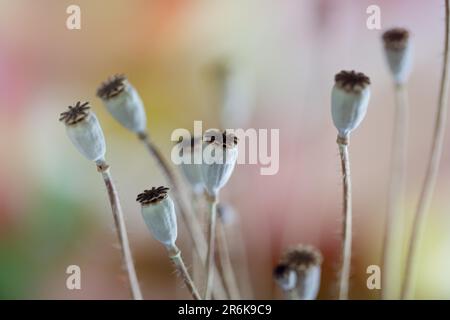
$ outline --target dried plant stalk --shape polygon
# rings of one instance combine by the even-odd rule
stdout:
[[[124,218],[117,191],[110,172],[109,167],[106,163],[98,165],[98,169],[101,173],[107,190],[114,220],[115,226],[117,233],[125,267],[128,275],[132,296],[134,300],[142,300],[142,296],[136,274],[128,239]]]
[[[181,252],[180,251],[176,245],[171,246],[173,247],[168,248],[169,256],[180,276],[187,287],[194,300],[201,300],[201,298],[195,285],[191,278],[183,260],[181,256]]]
[[[449,76],[448,72],[450,55],[449,47],[450,37],[450,16],[449,0],[445,0],[445,32],[444,59],[441,77],[439,99],[431,150],[425,178],[420,195],[417,209],[415,213],[410,241],[408,249],[406,265],[401,295],[402,299],[411,299],[413,292],[413,283],[415,272],[418,246],[424,230],[425,219],[431,200],[433,194],[441,157],[443,146],[446,123],[448,106],[449,84]]]
[[[351,260],[352,232],[352,198],[351,183],[350,168],[348,148],[347,142],[342,142],[338,138],[338,143],[341,161],[343,185],[343,218],[342,251],[342,262],[339,285],[339,299],[344,300],[348,299],[349,284]]]

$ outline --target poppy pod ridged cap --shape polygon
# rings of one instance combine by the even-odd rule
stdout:
[[[142,100],[139,95],[136,89],[132,86],[124,75],[114,75],[107,80],[97,89],[97,96],[101,98],[108,110],[115,119],[125,127],[135,133],[143,133],[146,129],[146,115]]]
[[[183,159],[189,158],[187,162],[183,161],[180,165],[180,168],[184,176],[195,192],[203,192],[203,182],[201,168],[201,163],[195,163],[196,156],[201,160],[202,155],[201,144],[201,138],[192,137],[190,138],[183,138],[177,143],[177,147]]]
[[[201,168],[203,181],[205,189],[209,195],[216,196],[218,192],[228,181],[234,169],[237,160],[238,152],[237,145],[238,141],[237,137],[233,134],[213,129],[211,129],[204,133],[203,142],[203,162]]]
[[[322,256],[318,250],[311,246],[307,245],[298,245],[291,248],[286,251],[283,256],[280,263],[295,271],[297,275],[297,282],[294,290],[295,290],[298,299],[305,300],[316,300],[320,287]]]
[[[382,37],[384,44],[386,58],[391,72],[397,84],[404,84],[408,80],[412,67],[412,47],[410,39],[410,34],[408,30],[401,28],[392,28],[383,33]]]
[[[174,205],[172,200],[168,195],[169,188],[160,186],[162,187],[154,188],[148,190],[144,190],[144,192],[138,195],[136,200],[141,203],[141,212],[144,220],[152,236],[167,247],[174,246],[177,238],[177,225]]]
[[[342,138],[347,138],[352,131],[360,125],[366,114],[370,96],[370,79],[362,73],[353,71],[342,71],[335,76],[335,83],[332,90],[331,99],[331,109],[333,122],[338,131],[338,136]]]
[[[69,106],[68,111],[61,113],[59,120],[64,122],[66,126],[66,131],[69,138],[80,153],[89,160],[94,161],[100,161],[104,160],[106,149],[106,145],[104,135],[102,129],[98,120],[94,113],[90,109],[88,102],[82,103],[79,101],[73,106]]]

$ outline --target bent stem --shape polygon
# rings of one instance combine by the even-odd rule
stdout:
[[[167,179],[174,192],[174,201],[179,211],[184,224],[186,227],[196,253],[201,260],[202,264],[205,265],[207,258],[207,246],[205,237],[204,237],[202,229],[195,215],[191,214],[182,203],[180,188],[177,180],[171,169],[154,143],[152,142],[147,133],[143,132],[137,135],[138,137],[144,144],[151,156],[154,157]],[[220,281],[216,281],[214,288],[214,296],[218,299],[223,299],[226,295],[223,283],[220,278]],[[214,265],[214,273],[219,275],[219,272]]]
[[[400,229],[402,225],[404,192],[407,157],[408,123],[408,109],[407,94],[405,85],[399,84],[395,84],[395,115],[391,157],[391,170],[389,186],[388,202],[384,230],[384,235],[382,249],[382,268],[383,272],[381,297],[384,299],[394,298],[392,290],[392,284],[394,280],[394,270],[396,252],[399,247],[394,240],[396,234],[402,234]]]
[[[217,196],[207,196],[209,211],[209,219],[208,244],[206,264],[206,281],[205,300],[211,299],[211,294],[214,283],[214,274],[213,270],[215,265],[214,261],[215,245],[215,240],[217,213]]]
[[[142,296],[138,282],[135,269],[129,244],[124,217],[120,203],[117,190],[112,179],[109,167],[104,161],[100,161],[97,165],[98,171],[101,172],[108,194],[118,238],[122,254],[123,261],[128,275],[132,296],[134,300],[142,300]]]
[[[450,21],[450,17],[449,0],[445,0],[445,34],[444,59],[441,77],[439,99],[431,150],[425,178],[420,195],[417,209],[415,213],[411,235],[409,244],[405,271],[401,297],[404,299],[411,299],[413,292],[418,246],[424,230],[425,219],[431,200],[434,191],[443,145],[446,122],[448,105],[449,83],[449,78],[448,71],[449,63]]]
[[[239,300],[240,298],[239,288],[237,282],[236,277],[231,261],[226,232],[224,225],[220,222],[218,225],[218,237],[219,255],[223,277],[227,288],[230,299],[235,300]]]
[[[167,247],[169,256],[175,267],[188,289],[194,300],[201,300],[201,298],[196,287],[189,274],[186,267],[184,262],[181,256],[181,252],[176,245]]]
[[[339,137],[337,143],[338,143],[341,161],[343,186],[343,218],[342,263],[339,286],[339,300],[348,300],[349,283],[351,259],[352,231],[352,199],[351,184],[350,167],[348,149],[348,143],[347,138],[343,139]]]

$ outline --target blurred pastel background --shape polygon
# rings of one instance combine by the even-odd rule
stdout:
[[[309,243],[319,247],[324,256],[323,275],[319,299],[336,298],[336,271],[339,264],[341,219],[340,170],[329,101],[334,74],[343,69],[360,70],[372,79],[372,97],[366,119],[352,137],[351,150],[354,196],[354,252],[350,298],[356,299],[378,299],[379,291],[366,288],[366,266],[380,263],[382,232],[386,205],[391,139],[394,109],[392,82],[385,63],[380,38],[382,30],[368,30],[366,7],[373,4],[380,6],[382,29],[403,25],[411,30],[415,49],[415,62],[409,90],[411,111],[407,198],[408,217],[413,214],[424,173],[436,107],[444,34],[444,1],[412,0],[169,0],[50,1],[0,0],[0,299],[129,299],[129,293],[121,262],[105,187],[93,164],[81,157],[70,143],[58,118],[65,108],[79,100],[89,101],[102,124],[107,142],[107,156],[122,200],[138,275],[146,299],[189,298],[185,289],[176,278],[162,246],[151,237],[144,225],[135,198],[143,189],[167,183],[136,137],[115,122],[95,95],[97,86],[111,74],[125,73],[139,91],[146,105],[150,133],[168,159],[171,149],[170,135],[175,128],[193,129],[193,120],[203,120],[204,129],[228,124],[248,128],[280,129],[280,170],[275,176],[260,176],[258,165],[239,165],[222,195],[222,200],[233,205],[238,214],[245,249],[251,270],[252,293],[244,293],[243,298],[269,299],[282,297],[272,282],[272,270],[284,248],[295,243]],[[416,298],[450,299],[450,135],[449,131],[436,190],[421,251]],[[224,119],[221,115],[221,82],[217,72],[225,61],[232,65],[239,108]],[[66,267],[72,264],[80,265],[82,273],[82,290],[66,289]],[[81,7],[81,30],[68,30],[66,9],[71,3]],[[190,246],[186,232],[182,227],[179,242],[191,269]]]

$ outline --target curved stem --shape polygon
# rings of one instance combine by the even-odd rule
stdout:
[[[394,127],[391,156],[391,171],[389,185],[388,202],[384,230],[384,235],[382,247],[382,268],[383,272],[382,283],[382,291],[381,293],[382,299],[394,298],[393,290],[394,272],[396,253],[400,251],[399,242],[394,241],[395,235],[402,234],[400,229],[402,225],[405,178],[407,158],[408,122],[408,111],[407,94],[405,85],[400,84],[396,84],[395,89],[395,114]]]
[[[108,165],[104,162],[100,162],[97,166],[102,175],[108,194],[118,238],[122,254],[124,264],[128,275],[132,296],[134,300],[142,300],[142,296],[138,282],[135,269],[129,244],[124,217],[120,203],[117,190],[115,186]]]
[[[415,272],[418,246],[423,233],[426,214],[429,208],[434,189],[438,171],[443,145],[446,122],[448,105],[449,83],[449,78],[448,71],[449,63],[450,21],[450,17],[449,0],[445,0],[445,35],[444,58],[440,87],[439,99],[431,150],[428,165],[417,208],[414,218],[412,231],[408,249],[405,273],[402,289],[402,299],[409,299],[412,297],[414,284],[413,283]]]
[[[343,228],[342,259],[342,263],[339,286],[339,299],[344,300],[348,299],[349,283],[350,274],[351,256],[352,234],[352,200],[350,166],[347,142],[341,143],[338,137],[338,143],[341,161],[343,185]]]
[[[210,219],[209,224],[208,241],[208,245],[206,265],[206,283],[205,300],[211,299],[211,294],[214,283],[214,274],[213,270],[215,265],[214,261],[215,245],[216,224],[217,216],[217,212],[216,208],[217,202],[217,197],[213,196],[214,197],[208,197],[208,204],[210,213],[209,218]]]
[[[235,300],[240,300],[240,295],[235,273],[231,261],[230,254],[228,245],[228,241],[225,228],[221,221],[218,225],[218,235],[219,255],[223,277],[229,294],[230,299]]]
[[[194,300],[201,300],[201,298],[196,287],[189,274],[186,267],[184,262],[181,256],[181,252],[180,251],[176,245],[166,248],[168,249],[169,257],[173,263],[175,267],[188,289]]]
[[[143,132],[143,133],[138,134],[138,138],[143,142],[151,156],[153,156],[166,177],[174,192],[174,201],[188,232],[190,238],[193,244],[193,247],[196,253],[200,258],[203,264],[204,264],[207,258],[207,249],[206,240],[199,222],[195,215],[194,215],[183,205],[179,185],[177,180],[170,167],[154,143],[152,142],[147,133]],[[220,278],[215,284],[214,289],[214,294],[216,298],[223,299],[226,295],[223,283]],[[214,265],[214,273],[219,274],[217,269]]]

